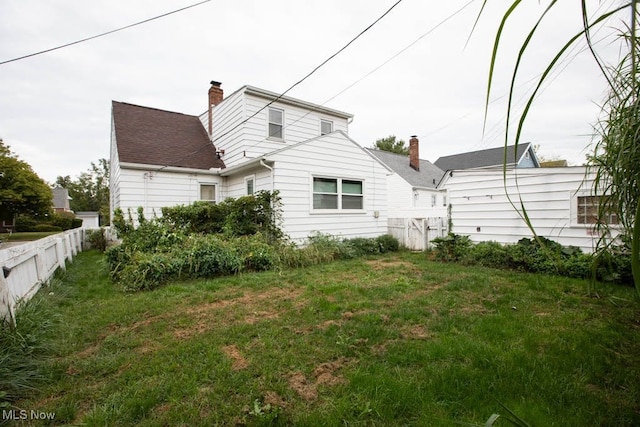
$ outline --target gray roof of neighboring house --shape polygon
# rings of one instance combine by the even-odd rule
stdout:
[[[69,210],[69,200],[71,199],[66,188],[57,187],[52,188],[53,200],[53,207],[58,208]]]
[[[370,153],[376,157],[389,168],[395,172],[407,182],[414,187],[422,187],[435,188],[445,172],[427,160],[420,159],[420,169],[418,172],[409,165],[409,156],[389,152],[381,150],[366,148]]]
[[[170,166],[199,169],[224,168],[224,162],[216,156],[216,149],[209,139],[207,133],[198,117],[184,114],[113,101],[112,110],[118,154],[120,162],[137,163],[162,166]]]
[[[444,171],[492,167],[497,166],[502,166],[504,162],[504,147],[487,149],[441,157],[435,161],[435,165]],[[515,145],[511,145],[506,148],[507,152],[507,166],[513,166],[519,163],[526,151],[531,148],[531,143],[523,143],[518,145],[516,154]]]

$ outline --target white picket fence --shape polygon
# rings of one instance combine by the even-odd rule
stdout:
[[[13,323],[15,322],[15,311],[17,304],[21,301],[27,301],[39,290],[42,285],[47,283],[51,277],[58,268],[65,269],[65,261],[71,261],[83,248],[86,229],[73,229],[24,244],[0,250],[0,266],[2,270],[0,274],[0,319]]]

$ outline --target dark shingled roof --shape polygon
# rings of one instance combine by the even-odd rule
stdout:
[[[215,146],[211,143],[205,129],[197,116],[193,116],[125,103],[112,101],[112,112],[118,153],[120,162],[148,164],[152,165],[181,167],[207,170],[211,168],[225,168],[223,160],[217,159]]]
[[[415,187],[422,187],[435,188],[445,172],[440,169],[427,160],[420,159],[420,169],[418,172],[410,166],[408,155],[403,155],[385,151],[367,148],[367,150],[411,185]]]
[[[441,157],[435,161],[435,165],[444,171],[451,170],[457,170],[492,167],[503,166],[505,147],[499,147],[490,149],[476,151]],[[514,153],[515,145],[507,146],[507,166],[512,166],[517,163],[514,159]],[[531,143],[523,143],[518,145],[516,160],[519,162],[526,150],[530,149]]]

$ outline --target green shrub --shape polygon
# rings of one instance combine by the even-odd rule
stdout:
[[[104,228],[100,227],[102,228],[95,230],[87,230],[87,240],[89,243],[91,248],[95,249],[101,252],[105,252],[107,245],[107,241]]]
[[[258,233],[252,236],[243,236],[236,239],[232,240],[232,245],[242,261],[245,270],[258,271],[268,270],[277,267],[280,263],[280,259],[274,246],[267,243],[263,235]]]
[[[37,224],[29,231],[40,232],[56,232],[56,231],[60,232],[64,231],[58,226],[56,226],[51,224],[45,223],[40,223],[42,224]]]
[[[433,239],[433,242],[435,246],[434,252],[436,259],[446,262],[458,262],[465,258],[472,244],[469,236],[464,236],[451,233],[444,237]]]
[[[15,227],[17,232],[25,232],[34,231],[33,229],[37,223],[35,219],[29,216],[25,215],[17,215],[15,223]]]
[[[397,252],[400,248],[400,244],[398,240],[394,237],[388,234],[377,236],[376,240],[380,248],[380,253],[392,252]]]
[[[495,268],[508,268],[510,264],[510,257],[508,247],[497,242],[491,241],[486,242],[480,242],[469,247],[462,260],[463,263],[470,265],[478,265]]]
[[[51,224],[63,230],[70,230],[73,226],[73,220],[75,219],[75,215],[71,212],[67,212],[63,211],[64,212],[54,212],[51,218]]]

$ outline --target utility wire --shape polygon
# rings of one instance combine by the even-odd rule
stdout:
[[[125,26],[99,34],[89,37],[68,43],[44,50],[19,57],[0,62],[1,65],[21,60],[39,55],[57,50],[88,41],[94,39],[118,32],[127,29],[149,22],[201,5],[212,0],[203,0],[203,1],[169,12]]]
[[[210,142],[215,144],[215,142],[226,136],[256,116],[283,97],[294,88],[303,82],[331,60],[346,49],[359,38],[385,17],[398,5],[402,2],[402,0],[398,0],[379,17],[341,48],[322,62],[306,75],[272,100],[249,117],[245,119],[227,131],[223,133]],[[188,154],[176,160],[178,162],[197,154],[198,153],[209,146],[209,143]],[[169,166],[169,164],[155,170],[157,172],[162,170]]]

